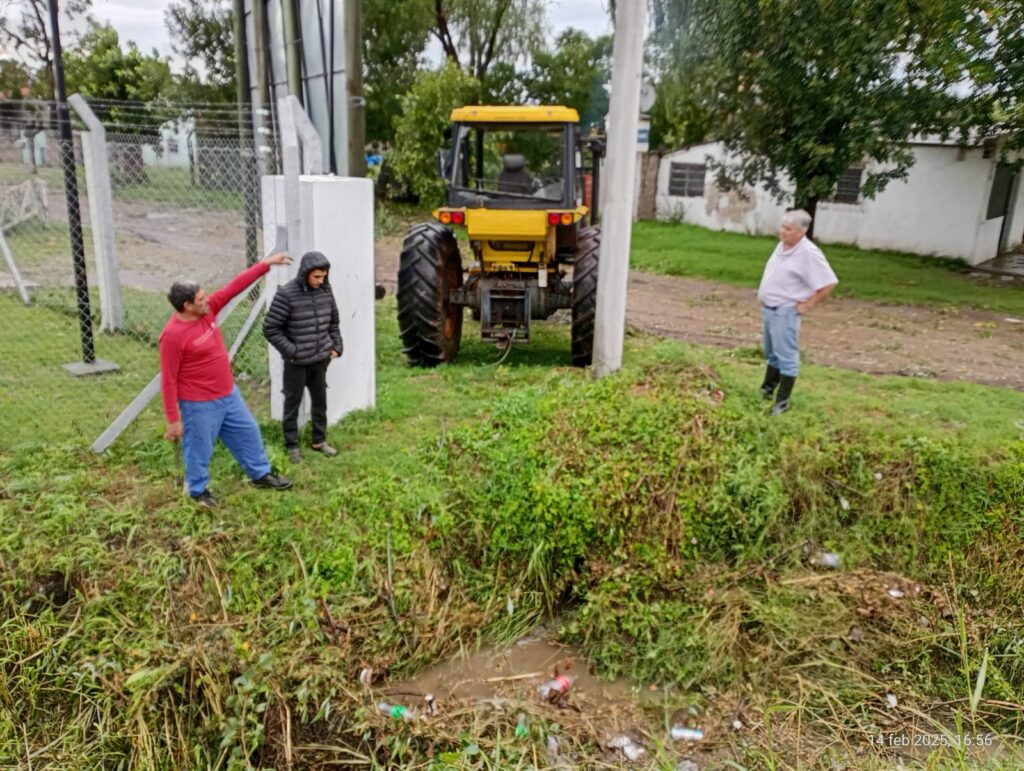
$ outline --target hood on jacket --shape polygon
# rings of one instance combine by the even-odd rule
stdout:
[[[330,286],[329,281],[330,262],[325,255],[318,251],[309,251],[302,256],[295,279],[303,289],[309,289],[307,278],[309,272],[316,269],[322,269],[328,272],[328,277],[325,277],[323,286]]]

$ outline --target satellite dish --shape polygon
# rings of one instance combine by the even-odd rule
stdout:
[[[639,107],[641,113],[648,113],[654,105],[656,98],[655,90],[652,84],[648,82],[644,82],[641,86]]]

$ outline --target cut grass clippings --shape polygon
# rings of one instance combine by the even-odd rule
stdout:
[[[995,277],[968,276],[972,269],[959,260],[859,248],[847,245],[820,244],[840,280],[836,296],[905,304],[974,307],[1021,316],[1024,312],[1024,291],[1018,282],[1004,282]],[[634,268],[654,273],[702,278],[745,287],[757,287],[765,264],[777,242],[774,238],[715,231],[689,224],[646,221],[634,225],[631,263]]]
[[[371,668],[378,689],[481,641],[509,642],[552,615],[563,639],[579,646],[595,671],[661,685],[662,700],[648,704],[643,736],[655,768],[674,768],[683,749],[707,767],[754,768],[887,768],[910,756],[937,767],[1019,767],[1024,671],[1022,664],[1024,455],[1015,421],[1024,407],[1024,393],[973,385],[910,381],[808,366],[794,412],[770,420],[755,392],[762,364],[751,356],[632,336],[624,371],[599,381],[568,367],[568,329],[548,324],[503,367],[490,367],[498,352],[469,337],[458,363],[435,371],[410,370],[402,361],[390,303],[380,308],[378,409],[350,416],[330,433],[343,452],[337,459],[310,458],[294,471],[296,487],[284,495],[249,489],[226,452],[216,453],[211,475],[225,507],[197,512],[174,490],[174,452],[155,434],[119,444],[102,458],[65,444],[0,455],[0,652],[0,758],[77,768],[275,767],[508,768],[545,767],[546,736],[555,735],[578,766],[598,768],[619,762],[585,720],[534,703],[529,737],[513,739],[517,709],[455,707],[431,722],[391,723],[358,684],[359,672]],[[700,746],[673,747],[664,730],[695,706],[707,738]],[[871,739],[922,733],[960,741],[961,751],[931,745],[916,754]],[[823,572],[808,565],[804,548],[839,552],[841,568]],[[277,425],[264,425],[274,462],[284,465]],[[961,742],[976,735],[993,737],[985,755]]]

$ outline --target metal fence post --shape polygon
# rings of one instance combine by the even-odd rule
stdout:
[[[101,309],[101,329],[108,332],[122,329],[124,325],[124,313],[122,303],[117,259],[107,141],[105,128],[82,96],[76,93],[69,98],[69,103],[87,126],[88,132],[82,135],[83,150],[94,252],[97,269]]]

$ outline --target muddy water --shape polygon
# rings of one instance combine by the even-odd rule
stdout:
[[[610,716],[639,712],[638,689],[625,680],[605,681],[590,673],[585,662],[573,648],[554,643],[542,634],[533,634],[519,640],[510,646],[498,649],[491,647],[451,659],[422,672],[417,677],[393,689],[392,693],[410,696],[422,696],[432,692],[440,705],[444,703],[461,703],[493,699],[508,699],[540,704],[537,687],[557,674],[569,675],[575,678],[567,703],[593,716],[606,713]]]

